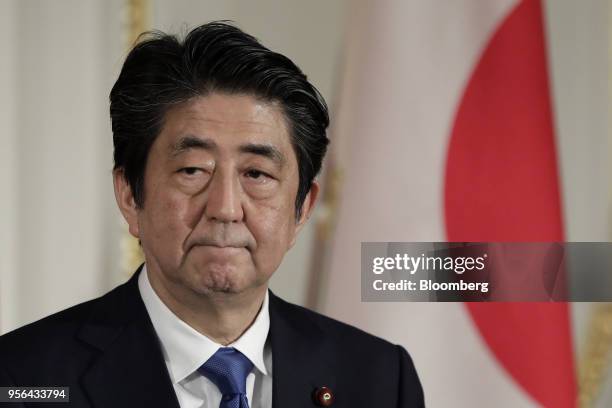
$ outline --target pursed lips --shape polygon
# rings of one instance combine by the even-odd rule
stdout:
[[[189,250],[197,247],[208,248],[212,250],[227,250],[227,251],[244,249],[251,252],[253,248],[250,243],[250,240],[240,238],[236,237],[235,239],[215,239],[211,237],[201,237],[203,238],[196,239],[189,243]]]
[[[230,254],[234,252],[238,252],[244,250],[248,250],[248,248],[244,246],[228,245],[203,244],[203,245],[199,244],[195,246],[203,249],[221,253],[226,253]]]

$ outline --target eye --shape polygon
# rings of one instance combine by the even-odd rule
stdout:
[[[264,187],[269,188],[275,184],[276,178],[268,173],[257,169],[249,169],[244,172],[243,175],[248,183],[253,186]]]
[[[254,179],[258,179],[269,178],[270,176],[265,173],[258,170],[250,170],[245,173],[245,175],[248,177]]]
[[[183,192],[190,194],[196,194],[204,189],[209,182],[212,173],[205,167],[200,167],[188,166],[183,168],[178,167],[174,174],[174,178],[175,186]]]
[[[262,184],[266,184],[269,182],[274,181],[277,179],[269,173],[256,169],[250,169],[244,172],[244,176],[248,179],[255,183]]]
[[[195,167],[186,167],[180,169],[179,172],[190,176],[193,175],[197,174],[197,173],[202,171],[202,169]]]

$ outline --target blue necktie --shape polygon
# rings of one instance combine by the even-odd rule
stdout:
[[[218,408],[249,408],[246,392],[246,378],[253,367],[253,363],[244,355],[234,348],[228,347],[218,348],[216,353],[205,362],[198,370],[203,375],[213,382],[218,387],[222,394],[221,402]]]

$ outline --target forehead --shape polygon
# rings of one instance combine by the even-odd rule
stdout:
[[[257,143],[272,144],[282,149],[292,148],[284,113],[278,104],[259,100],[250,95],[233,95],[218,93],[213,93],[209,95],[197,97],[173,108],[166,113],[163,129],[160,136],[165,139],[166,145],[170,146],[179,139],[188,135],[215,140],[218,145],[230,147],[244,143]]]

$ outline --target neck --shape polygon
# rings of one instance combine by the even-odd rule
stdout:
[[[153,289],[165,305],[178,317],[201,334],[222,345],[228,345],[235,341],[252,325],[262,306],[267,289],[267,284],[238,293],[213,292],[205,294],[197,293],[179,284],[170,281],[164,278],[161,273],[156,273],[148,270],[148,279]]]

